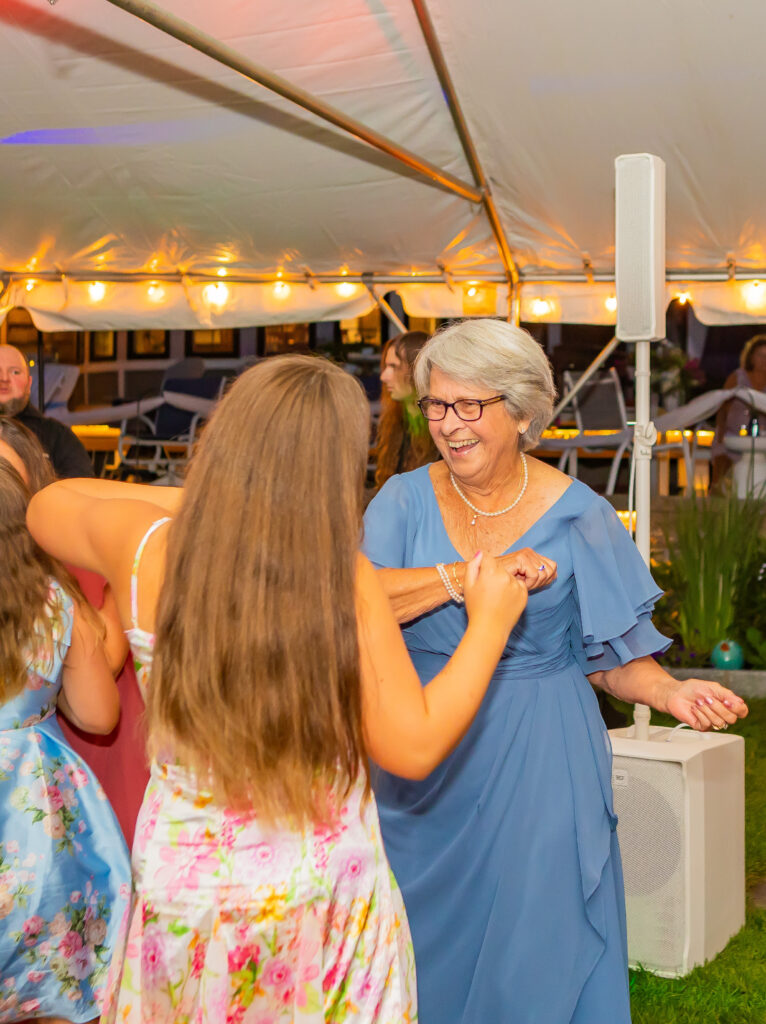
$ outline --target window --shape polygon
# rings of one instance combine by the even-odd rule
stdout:
[[[165,330],[153,329],[143,329],[128,332],[128,359],[165,359],[169,357],[169,332]]]
[[[239,330],[230,328],[221,329],[201,329],[186,332],[186,356],[223,357],[236,357],[239,353]]]

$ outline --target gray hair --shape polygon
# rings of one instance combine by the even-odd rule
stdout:
[[[474,319],[451,324],[434,335],[420,351],[415,364],[413,378],[419,396],[427,395],[432,368],[436,368],[455,381],[473,386],[480,385],[504,395],[506,409],[515,420],[529,419],[529,427],[521,439],[521,450],[528,450],[536,445],[551,416],[556,395],[550,364],[541,347],[528,332],[515,325],[497,319]]]

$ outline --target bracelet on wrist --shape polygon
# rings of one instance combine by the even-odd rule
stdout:
[[[444,563],[437,563],[436,568],[439,576],[450,599],[459,604],[464,603],[464,598],[456,589],[450,580],[449,575]]]

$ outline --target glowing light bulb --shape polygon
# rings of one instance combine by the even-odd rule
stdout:
[[[165,289],[158,282],[152,282],[147,289],[147,294],[150,301],[157,303],[161,302],[165,297]]]
[[[743,295],[745,304],[748,309],[752,311],[759,310],[766,306],[766,288],[761,281],[746,282],[743,286]]]
[[[605,301],[605,306],[607,310],[611,313],[616,312],[617,306],[617,301],[615,296],[608,296]]]
[[[273,289],[275,297],[279,299],[284,299],[288,297],[290,293],[290,287],[285,281],[277,281],[275,284]]]
[[[550,301],[539,298],[535,298],[532,303],[532,312],[535,317],[542,317],[548,315],[551,311],[552,307]]]
[[[103,282],[96,281],[90,283],[88,287],[89,295],[93,302],[99,302],[105,297],[106,287]]]
[[[690,301],[691,297],[690,293],[687,291],[677,293],[676,298],[680,305],[685,305]]]
[[[228,272],[226,268],[222,267],[220,267],[217,271],[217,275],[220,277],[226,277]]]
[[[471,298],[475,297],[478,293],[478,287],[474,285],[470,285],[466,291],[466,295]]]
[[[351,282],[343,282],[336,285],[336,290],[338,295],[344,298],[351,297],[356,291],[356,285]]]
[[[225,305],[229,297],[229,288],[221,282],[206,285],[203,289],[203,297],[209,306],[221,307]]]
[[[26,281],[25,288],[26,292],[31,292],[35,287],[37,282],[32,279]]]

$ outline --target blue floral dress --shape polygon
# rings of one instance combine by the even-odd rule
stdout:
[[[74,1022],[89,1021],[99,1014],[102,989],[114,945],[130,896],[130,868],[127,848],[113,812],[95,776],[64,739],[55,714],[64,660],[70,643],[73,620],[73,601],[54,581],[48,613],[53,617],[55,648],[52,663],[39,655],[33,656],[25,688],[0,708],[0,1022],[47,1016],[60,1016]]]

